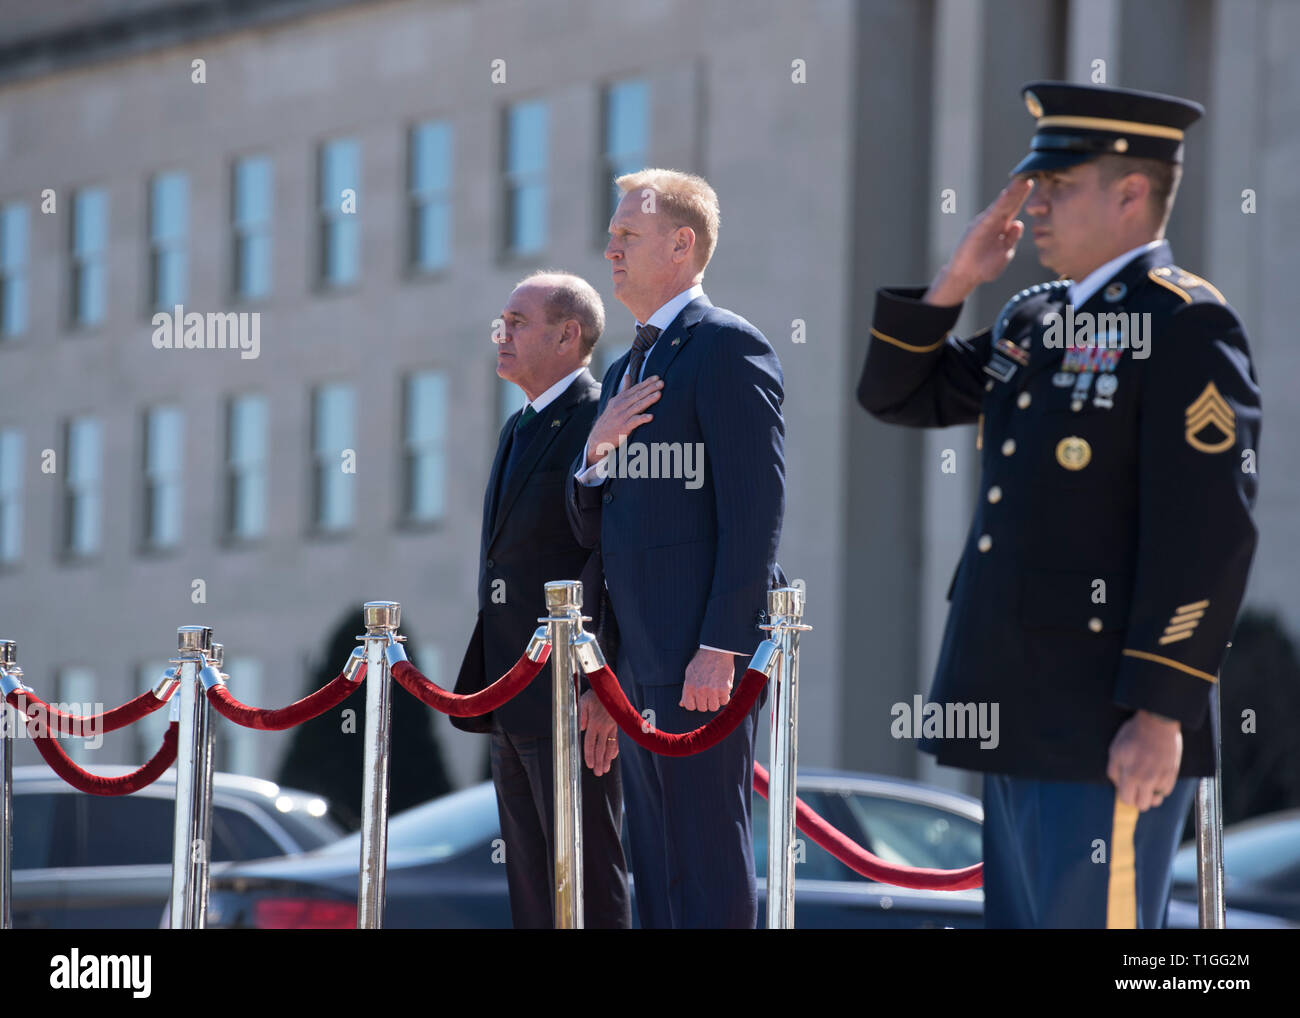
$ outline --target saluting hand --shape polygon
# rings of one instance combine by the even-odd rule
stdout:
[[[593,425],[588,439],[587,450],[587,466],[593,465],[602,459],[614,448],[625,442],[631,431],[653,419],[653,415],[642,412],[660,399],[663,381],[653,374],[637,384],[629,385],[611,399]]]
[[[923,299],[926,303],[949,306],[962,303],[978,285],[994,280],[1003,273],[1014,257],[1016,246],[1026,228],[1024,222],[1015,218],[1033,187],[1032,179],[1016,176],[989,206],[969,224],[949,261],[938,274]]]

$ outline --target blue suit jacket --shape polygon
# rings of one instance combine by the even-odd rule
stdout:
[[[776,561],[784,508],[783,374],[774,350],[762,334],[746,320],[699,297],[686,306],[657,339],[643,376],[657,375],[665,381],[660,400],[648,409],[654,419],[630,433],[622,476],[610,476],[598,487],[567,481],[569,519],[579,544],[601,549],[609,595],[636,681],[643,685],[681,685],[686,666],[701,644],[749,656],[763,637],[767,590],[785,582]],[[631,351],[613,364],[605,376],[597,416],[617,391]],[[677,477],[652,476],[657,467],[679,467]],[[580,454],[571,474],[586,467]],[[638,444],[646,457],[637,462]],[[694,476],[679,476],[693,466]]]

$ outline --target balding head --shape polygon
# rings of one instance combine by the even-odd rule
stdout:
[[[605,321],[603,302],[593,287],[579,276],[555,270],[544,270],[532,274],[520,281],[517,287],[537,287],[541,291],[548,324],[559,325],[568,321],[574,321],[578,324],[583,365],[589,362],[595,345],[603,332]]]

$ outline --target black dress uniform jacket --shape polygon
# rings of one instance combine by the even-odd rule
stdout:
[[[982,749],[980,737],[922,739],[919,745],[944,765],[1051,780],[1105,781],[1109,746],[1120,725],[1139,707],[1181,722],[1184,739],[1181,776],[1213,774],[1209,696],[1232,632],[1256,544],[1252,518],[1262,403],[1241,321],[1211,284],[1172,265],[1167,243],[1138,255],[1073,313],[1150,315],[1144,353],[1130,322],[1121,326],[1130,348],[1101,361],[1079,400],[1080,358],[1101,353],[1047,346],[1051,312],[1067,315],[1065,282],[1032,287],[1012,298],[993,327],[965,340],[949,334],[962,308],[923,304],[924,288],[878,290],[870,345],[857,395],[862,406],[882,421],[922,428],[977,423],[982,472],[975,515],[949,591],[950,608],[930,700],[933,704],[998,704],[998,745]]]

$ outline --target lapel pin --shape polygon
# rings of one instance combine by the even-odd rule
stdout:
[[[552,420],[551,425],[552,428],[560,426],[561,422],[562,421],[558,418]]]
[[[670,345],[674,347],[680,344],[680,338],[675,338]]]
[[[1127,289],[1126,285],[1121,282],[1115,282],[1106,287],[1103,295],[1105,300],[1112,303],[1120,301],[1126,295]]]

